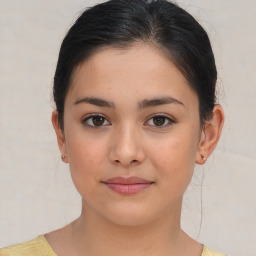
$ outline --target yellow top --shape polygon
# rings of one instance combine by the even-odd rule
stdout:
[[[0,249],[0,256],[57,256],[45,238],[44,235],[41,235],[36,238],[32,240],[27,242],[14,245]],[[224,254],[218,253],[212,250],[205,246],[204,247],[201,256],[225,256]]]

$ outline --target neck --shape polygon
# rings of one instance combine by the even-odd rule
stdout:
[[[87,208],[86,210],[83,205],[81,216],[71,224],[72,233],[71,238],[74,248],[81,252],[89,252],[85,255],[120,255],[124,256],[132,255],[136,256],[153,255],[184,255],[184,248],[188,247],[191,240],[180,228],[180,207],[170,210],[161,218],[142,225],[130,226],[121,226],[109,221]],[[77,255],[83,255],[78,253],[77,253]]]

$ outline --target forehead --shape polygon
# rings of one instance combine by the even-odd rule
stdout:
[[[96,94],[103,97],[110,97],[112,94],[121,100],[126,99],[132,100],[136,93],[136,97],[140,98],[160,96],[165,96],[162,94],[173,94],[171,96],[175,96],[180,98],[184,97],[193,101],[193,104],[197,104],[197,98],[194,92],[189,85],[186,79],[170,59],[166,57],[157,49],[149,45],[138,43],[126,48],[118,48],[112,47],[104,48],[96,52],[92,56],[77,67],[73,75],[71,86],[68,96],[75,98],[83,96],[88,96],[88,94]]]

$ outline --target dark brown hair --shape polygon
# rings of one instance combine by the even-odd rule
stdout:
[[[108,46],[121,47],[129,47],[135,42],[139,41],[152,44],[162,51],[171,58],[177,67],[183,74],[191,87],[197,95],[199,100],[199,111],[201,123],[211,118],[215,100],[215,89],[217,74],[214,57],[209,39],[207,34],[200,24],[187,12],[175,4],[165,0],[110,0],[85,10],[69,30],[63,41],[60,49],[58,61],[54,78],[54,83],[53,94],[59,116],[59,122],[62,129],[64,129],[64,121],[63,119],[65,98],[69,88],[72,74],[77,66],[100,48]]]

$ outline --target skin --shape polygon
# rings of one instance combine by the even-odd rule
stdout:
[[[151,46],[137,43],[126,49],[104,48],[93,55],[75,70],[70,88],[65,99],[64,130],[60,129],[57,110],[52,113],[52,120],[61,154],[66,157],[62,160],[69,164],[74,185],[82,197],[82,212],[79,218],[65,227],[44,235],[57,255],[123,255],[147,255],[170,256],[188,255],[201,256],[202,246],[184,233],[180,227],[180,217],[183,194],[191,180],[195,163],[203,164],[216,146],[221,132],[224,117],[222,108],[218,105],[214,107],[212,119],[205,123],[204,127],[200,126],[198,98],[182,74],[172,62]],[[134,195],[122,195],[113,191],[102,182],[117,176],[127,177],[138,176],[154,183],[148,188]],[[175,100],[171,103],[152,106],[140,109],[137,104],[143,100],[171,97]],[[81,100],[85,97],[97,97],[112,103],[115,107],[98,106]],[[100,124],[96,129],[92,118],[86,119],[92,113],[101,115]],[[160,120],[160,126],[152,115],[165,115]]]

